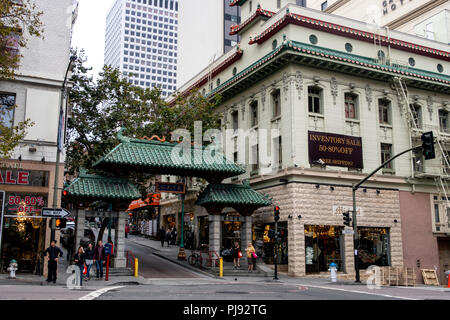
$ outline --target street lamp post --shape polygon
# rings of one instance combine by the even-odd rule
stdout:
[[[56,162],[54,183],[53,202],[53,207],[55,208],[57,207],[58,189],[59,164],[60,163],[61,153],[63,147],[62,138],[64,136],[62,130],[65,130],[64,125],[62,120],[64,115],[63,105],[68,73],[73,63],[77,60],[77,56],[71,56],[70,61],[67,68],[61,89],[60,108],[57,141],[57,147]],[[51,240],[55,240],[55,230],[56,228],[55,223],[55,219],[51,217]]]

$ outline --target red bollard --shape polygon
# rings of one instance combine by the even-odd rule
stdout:
[[[110,260],[110,256],[108,253],[107,257],[106,272],[105,281],[108,281],[109,277],[109,266]]]

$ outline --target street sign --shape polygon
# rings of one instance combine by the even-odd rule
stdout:
[[[70,212],[65,209],[61,208],[42,208],[41,215],[44,217],[59,218],[63,218],[71,214],[70,213]]]
[[[181,194],[185,194],[185,184],[183,183],[178,183],[160,182],[156,182],[155,185],[155,192],[158,193],[163,193],[161,192],[170,193]]]
[[[354,230],[348,229],[345,230],[344,231],[343,229],[342,234],[346,234],[353,235],[354,234]]]

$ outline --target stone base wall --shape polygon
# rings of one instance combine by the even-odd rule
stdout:
[[[273,200],[273,204],[280,206],[280,221],[288,221],[288,250],[289,262],[288,274],[292,276],[304,276],[306,273],[304,225],[320,225],[343,226],[343,214],[333,214],[333,206],[352,206],[352,188],[335,186],[333,191],[329,186],[321,185],[316,189],[316,184],[300,183],[292,183],[259,191],[270,196]],[[367,193],[362,190],[357,190],[357,209],[362,208],[362,215],[357,217],[357,225],[363,227],[380,227],[389,228],[391,265],[401,267],[403,266],[403,255],[399,195],[399,191],[381,189],[379,193],[372,189],[367,189]],[[345,273],[349,276],[354,275],[354,244],[352,235],[345,235],[344,253],[345,257]],[[254,215],[254,223],[268,223],[273,222],[273,207],[260,208]],[[366,272],[361,269],[361,275]]]

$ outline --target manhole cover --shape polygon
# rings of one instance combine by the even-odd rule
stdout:
[[[249,294],[249,292],[235,291],[223,291],[225,292],[218,291],[220,292],[216,292],[216,294]]]

